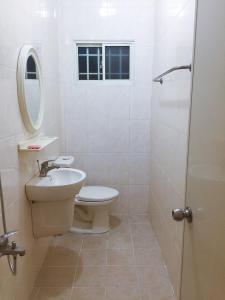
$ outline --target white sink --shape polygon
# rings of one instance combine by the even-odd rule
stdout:
[[[60,168],[58,169],[53,169],[48,172],[46,177],[41,177],[37,176],[30,180],[26,185],[26,195],[30,201],[59,201],[73,198],[80,190],[83,184],[86,177],[86,173],[82,171],[77,169],[67,168]]]

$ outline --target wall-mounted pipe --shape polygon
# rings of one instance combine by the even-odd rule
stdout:
[[[158,83],[163,84],[163,77],[169,74],[170,73],[174,72],[174,71],[187,69],[191,72],[192,67],[191,64],[189,65],[176,66],[172,68],[171,68],[158,76],[153,79],[153,82],[160,82]]]
[[[9,237],[10,237],[16,234],[17,232],[16,230],[14,231],[7,232],[7,227],[6,222],[5,211],[3,193],[1,177],[1,172],[0,175],[0,199],[2,216],[3,228],[4,232],[5,233],[0,236],[0,257],[5,256],[7,256],[8,262],[11,271],[15,276],[17,272],[17,256],[24,256],[26,251],[22,248],[18,247],[15,241],[13,241],[10,245],[9,241]]]

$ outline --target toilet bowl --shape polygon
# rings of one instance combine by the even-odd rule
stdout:
[[[75,226],[71,228],[70,232],[83,233],[87,233],[98,234],[108,232],[110,228],[109,223],[109,208],[111,203],[119,196],[119,192],[116,189],[107,187],[99,186],[84,186],[76,196],[74,200],[75,208],[75,212],[77,212],[80,218],[91,223],[91,228],[84,228]],[[86,210],[81,209],[86,207]]]
[[[75,224],[71,227],[70,232],[92,234],[98,234],[108,232],[110,228],[109,223],[109,211],[110,205],[119,197],[119,193],[116,189],[108,187],[100,186],[83,186],[75,197],[74,202],[75,211],[74,218]],[[59,156],[54,162],[53,164],[58,167],[70,168],[74,161],[74,156]],[[77,221],[76,217],[77,215],[84,225],[84,224],[89,226],[81,226]]]

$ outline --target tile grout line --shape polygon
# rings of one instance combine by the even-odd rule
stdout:
[[[134,246],[133,233],[132,226],[132,222],[129,218],[129,227],[131,238],[132,249],[133,259],[136,260],[136,259],[135,258],[135,250]],[[135,262],[135,266],[134,264],[135,271],[137,282],[137,286],[139,298],[139,300],[142,300],[142,297],[140,285],[139,278],[138,274],[137,269],[136,261]]]
[[[37,290],[34,295],[34,300],[36,299],[40,291],[41,287],[38,287]],[[34,286],[33,289],[35,288]],[[32,300],[31,298],[30,300]],[[32,297],[32,294],[31,295]]]
[[[69,299],[70,300],[72,300],[72,296],[75,285],[74,284],[76,277],[77,273],[78,275],[79,263],[80,259],[82,250],[83,248],[83,246],[84,240],[82,235],[82,240],[81,245],[80,247],[78,256],[77,261],[77,267],[76,265],[75,270],[72,284],[71,293]]]

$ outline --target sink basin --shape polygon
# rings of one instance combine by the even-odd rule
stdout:
[[[30,180],[26,185],[26,195],[30,201],[60,201],[73,198],[80,190],[83,184],[86,177],[86,173],[82,171],[77,169],[67,168],[60,168],[58,169],[53,169],[48,172],[46,177],[41,177],[37,176]]]

